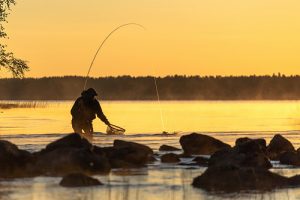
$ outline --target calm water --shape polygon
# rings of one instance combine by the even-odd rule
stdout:
[[[262,137],[268,140],[276,133],[280,133],[292,141],[296,147],[300,147],[300,101],[201,101],[183,102],[171,101],[163,102],[159,105],[155,102],[147,101],[145,102],[102,102],[102,108],[110,121],[127,129],[125,136],[107,136],[103,134],[107,127],[98,120],[94,120],[94,128],[97,133],[89,140],[95,144],[102,146],[110,145],[114,139],[120,139],[134,141],[148,145],[156,151],[162,143],[180,147],[178,140],[181,135],[194,131],[211,135],[233,145],[236,138],[246,136],[255,138]],[[66,189],[58,186],[60,178],[41,177],[26,179],[0,180],[0,199],[36,199],[40,200],[61,199],[69,199],[88,200],[92,199],[131,200],[153,200],[160,199],[169,200],[215,199],[300,199],[300,189],[287,189],[274,191],[262,194],[258,193],[229,194],[213,194],[191,187],[192,179],[202,173],[206,168],[195,167],[186,167],[175,165],[162,164],[158,161],[144,169],[121,171],[113,171],[109,176],[97,176],[106,186],[76,189]],[[46,106],[39,108],[20,108],[0,110],[0,138],[10,141],[29,151],[36,151],[42,148],[48,143],[57,139],[72,131],[70,123],[71,117],[69,112],[73,102],[46,102]],[[275,172],[290,176],[300,173],[300,169],[276,165]],[[165,130],[171,133],[180,132],[176,135],[165,136],[160,133]],[[160,116],[160,108],[163,115],[163,123]],[[181,162],[191,162],[187,158]]]

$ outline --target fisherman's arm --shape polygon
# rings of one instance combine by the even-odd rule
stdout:
[[[98,101],[96,101],[96,113],[99,119],[101,119],[101,121],[102,121],[107,125],[109,125],[110,124],[108,120],[104,114],[100,105]]]

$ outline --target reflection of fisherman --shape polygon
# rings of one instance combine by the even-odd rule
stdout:
[[[90,89],[85,90],[81,93],[81,97],[78,98],[75,102],[71,110],[72,118],[72,126],[74,130],[74,132],[78,133],[82,133],[83,129],[84,133],[88,133],[92,134],[93,132],[92,119],[93,121],[96,117],[96,116],[102,120],[106,125],[110,124],[106,117],[103,113],[100,105],[97,99],[95,99],[95,95],[96,97],[97,95],[96,91],[92,88],[88,88]]]

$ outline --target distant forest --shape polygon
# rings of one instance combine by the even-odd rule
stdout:
[[[221,76],[174,76],[158,77],[157,82],[161,100],[296,100],[300,99],[300,76],[286,76],[278,74],[271,76],[229,76],[225,77]],[[25,78],[23,79],[12,78],[8,79],[0,79],[0,100],[73,100],[80,96],[83,86],[85,78],[76,76],[66,76],[64,77]],[[118,76],[120,77],[89,78],[88,87],[94,87],[99,94],[99,99],[104,100],[153,100],[157,99],[155,89],[154,78],[150,76],[144,77]]]

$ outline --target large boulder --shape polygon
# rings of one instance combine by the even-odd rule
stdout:
[[[252,168],[241,168],[234,166],[219,166],[215,167],[210,167],[201,175],[194,179],[192,184],[194,187],[201,188],[208,191],[227,192],[237,192],[251,190],[266,191],[275,189],[280,188],[300,186],[300,177],[298,176],[293,177],[289,178],[281,176],[264,169]]]
[[[85,175],[80,173],[72,173],[74,174],[69,174],[64,177],[63,178],[59,184],[64,187],[81,187],[96,186],[103,185],[99,180]]]
[[[285,138],[281,135],[280,134],[276,134],[272,139],[269,144],[267,148],[267,152],[270,159],[273,160],[279,160],[282,153],[289,151],[291,152],[295,151],[295,150],[291,142]]]
[[[266,140],[264,139],[256,139],[244,138],[240,138],[236,140],[235,144],[236,144],[234,148],[238,148],[240,152],[247,153],[252,153],[257,152],[262,153],[266,153],[267,146],[266,145]]]
[[[183,149],[185,154],[192,155],[190,154],[210,155],[221,149],[228,148],[231,146],[221,141],[209,136],[201,134],[195,133],[194,133],[180,137],[180,143]]]
[[[26,169],[30,168],[28,167],[34,160],[34,158],[32,154],[24,150],[20,150],[16,145],[8,141],[2,140],[0,140],[0,178],[12,178],[23,177],[27,177],[34,176]]]
[[[66,136],[48,144],[45,149],[41,151],[41,153],[45,153],[61,148],[83,148],[90,149],[92,148],[92,144],[86,139],[81,136],[82,135],[75,133],[73,133]]]
[[[101,148],[95,146],[93,150],[96,154],[101,155],[105,155],[108,159],[110,163],[112,168],[135,168],[144,167],[151,159],[153,155],[153,150],[147,146],[133,142],[124,141],[120,140],[115,140],[114,142],[114,146],[112,147],[105,147]]]
[[[32,169],[39,173],[38,174],[50,176],[59,176],[66,175],[72,173],[99,174],[107,174],[110,170],[110,166],[109,162],[105,156],[101,156],[95,153],[88,149],[82,148],[73,148],[67,147],[65,148],[59,148],[49,152],[41,154],[37,156],[37,160],[34,165]]]

